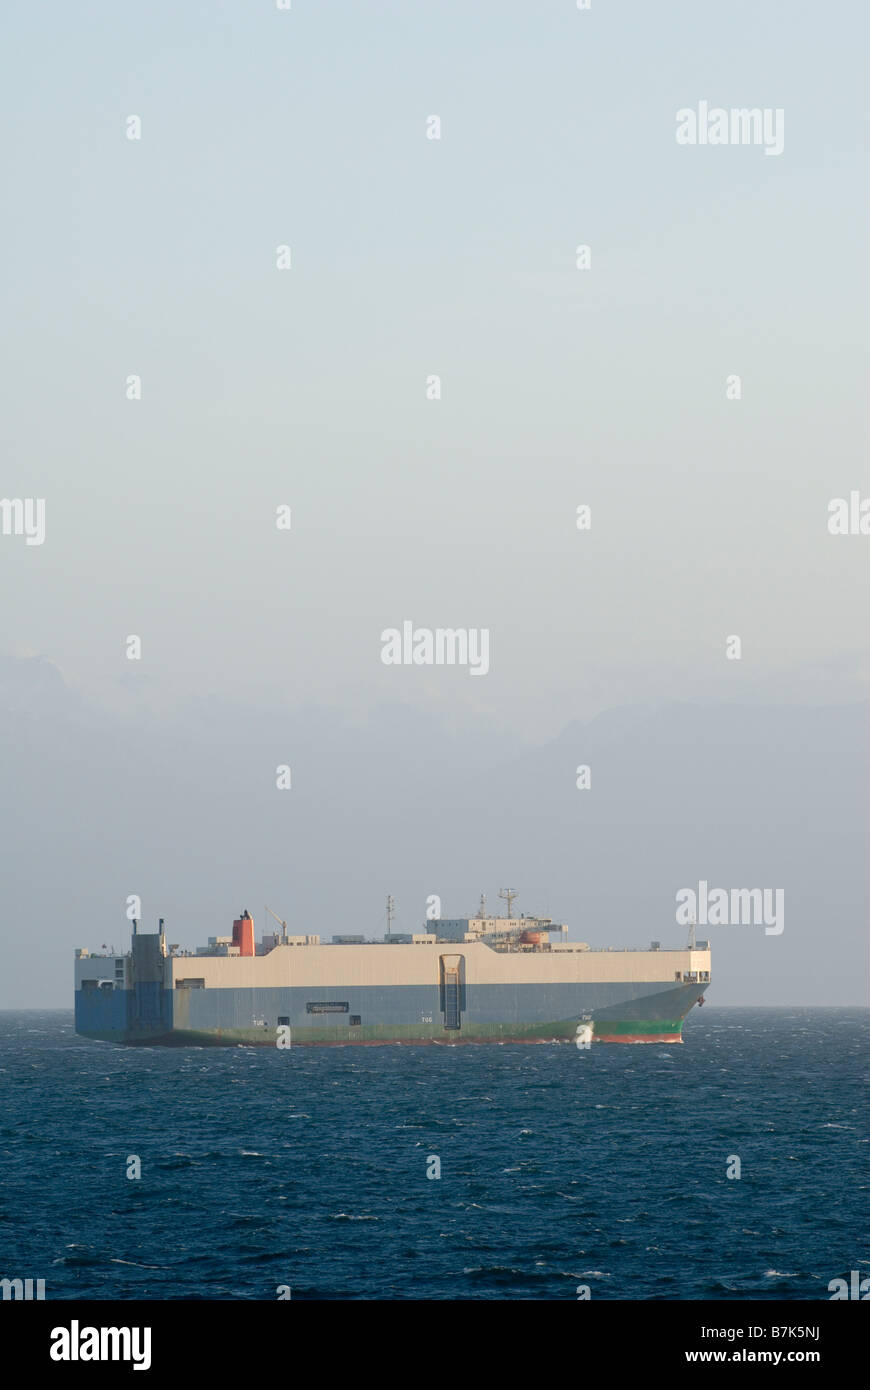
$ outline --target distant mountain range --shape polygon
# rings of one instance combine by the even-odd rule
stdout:
[[[108,713],[69,688],[51,661],[1,659],[4,848],[1,1007],[70,1007],[73,946],[127,945],[126,898],[140,894],[146,931],[164,915],[170,940],[190,946],[222,933],[245,906],[263,931],[265,901],[297,931],[383,933],[386,893],[396,897],[396,931],[418,930],[429,894],[441,895],[443,915],[473,914],[482,891],[496,912],[500,886],[519,890],[516,909],[569,922],[571,938],[601,945],[683,944],[687,932],[676,924],[676,892],[706,879],[710,886],[785,890],[785,930],[774,938],[755,925],[698,929],[715,948],[709,1004],[855,1004],[867,1001],[870,798],[870,700],[834,708],[674,702],[612,709],[585,723],[573,722],[543,746],[519,745],[483,718],[447,719],[402,705],[381,705],[359,720],[337,710],[245,708],[206,698],[176,712]],[[276,768],[285,763],[292,769],[292,789],[276,790]],[[575,787],[580,764],[590,767],[590,790]]]

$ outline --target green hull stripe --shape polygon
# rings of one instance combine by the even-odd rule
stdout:
[[[446,1030],[442,1026],[413,1025],[295,1028],[290,1031],[290,1045],[407,1042],[454,1044],[465,1042],[534,1041],[542,1042],[575,1039],[578,1022],[561,1020],[544,1023],[463,1024],[459,1030]],[[246,1045],[277,1046],[277,1029],[260,1027],[203,1031],[188,1029],[175,1029],[168,1033],[119,1036],[111,1033],[89,1034],[102,1040],[140,1045],[219,1046]],[[593,1038],[655,1038],[681,1036],[683,1020],[640,1020],[618,1021],[603,1019],[593,1022]]]
[[[623,1022],[612,1022],[605,1019],[595,1021],[594,1032],[609,1035],[634,1034],[680,1034],[684,1020],[658,1020],[652,1021],[642,1020]]]

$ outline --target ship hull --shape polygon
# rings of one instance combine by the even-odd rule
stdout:
[[[593,1043],[680,1043],[684,1019],[709,985],[653,982],[470,984],[463,988],[462,1007],[448,1028],[437,985],[347,985],[339,987],[150,989],[146,996],[140,990],[76,991],[76,1031],[84,1036],[129,1045],[165,1046],[454,1045],[469,1043],[543,1043],[577,1040],[577,1029],[588,1023]]]

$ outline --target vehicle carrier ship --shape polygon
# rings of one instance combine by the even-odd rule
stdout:
[[[335,936],[328,944],[315,935],[271,934],[255,943],[253,918],[246,910],[233,923],[232,937],[215,937],[192,953],[167,944],[162,918],[157,933],[142,933],[134,921],[131,950],[123,955],[75,951],[75,1032],[91,1038],[133,1045],[265,1045],[504,1042],[545,1042],[583,1037],[593,1042],[681,1043],[683,1021],[695,1003],[701,1003],[710,979],[710,943],[694,941],[693,930],[687,948],[597,949],[567,939],[567,928],[547,918],[486,916],[484,901],[477,917],[427,920],[425,932],[367,941],[364,936]]]

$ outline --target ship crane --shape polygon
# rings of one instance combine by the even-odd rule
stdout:
[[[264,905],[266,912],[282,927],[282,944],[286,944],[287,940],[287,923],[276,915],[268,905]]]

